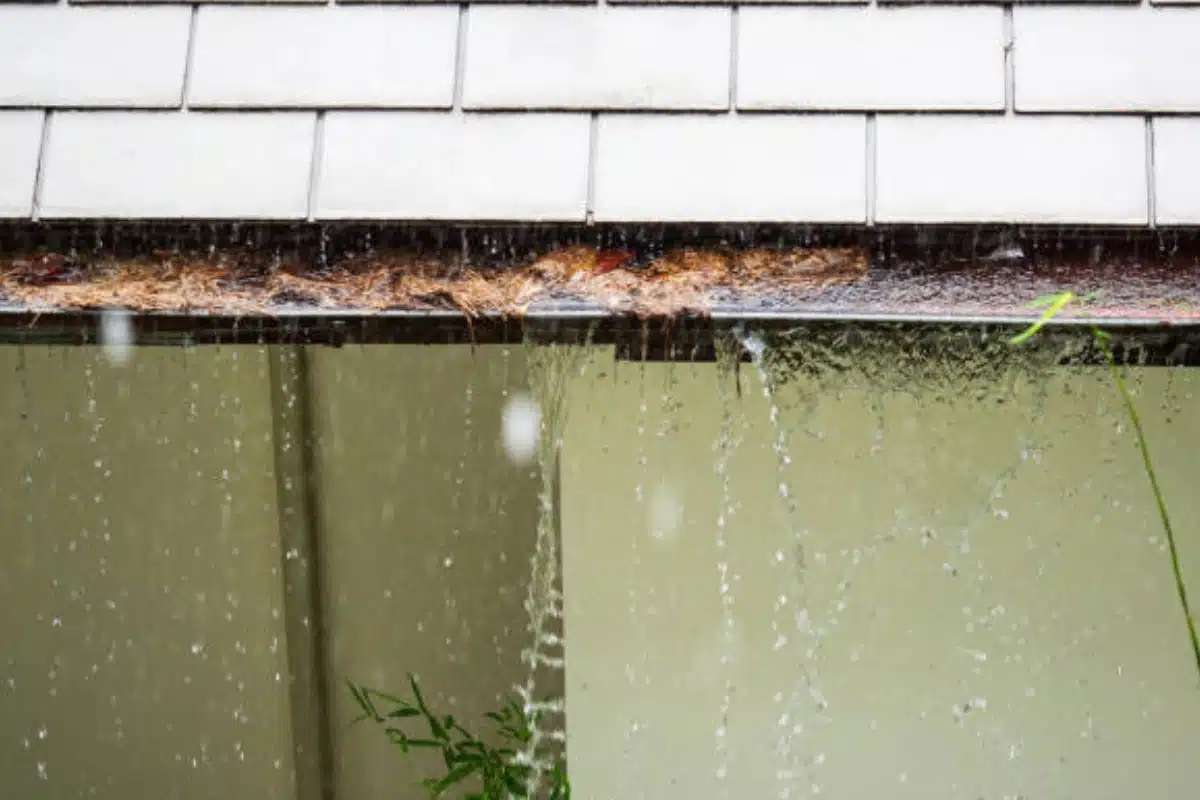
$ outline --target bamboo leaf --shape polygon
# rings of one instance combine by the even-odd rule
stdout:
[[[478,763],[464,763],[456,767],[441,779],[426,781],[425,785],[430,789],[434,797],[440,797],[449,789],[465,780],[478,770]]]
[[[1056,295],[1039,298],[1027,305],[1034,307],[1047,306],[1039,319],[1022,332],[1010,339],[1010,344],[1017,345],[1024,343],[1041,331],[1044,326],[1052,320],[1068,305],[1077,298],[1073,292],[1067,291]]]
[[[415,676],[409,672],[408,677],[411,689],[419,710],[426,715],[430,715],[429,709],[426,705]]]
[[[362,687],[358,687],[348,680],[346,682],[349,689],[365,715],[377,722],[383,719],[374,705],[371,701],[368,690]]]
[[[409,718],[417,716],[420,716],[420,712],[416,709],[409,707],[403,707],[392,711],[387,714],[387,718]]]

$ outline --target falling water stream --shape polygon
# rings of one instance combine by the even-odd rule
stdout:
[[[770,607],[771,650],[788,655],[791,679],[771,688],[775,713],[773,794],[783,800],[827,794],[818,772],[827,759],[816,725],[847,724],[819,677],[831,669],[826,644],[853,611],[851,600],[862,573],[878,574],[872,561],[917,547],[939,560],[946,577],[964,575],[970,601],[963,608],[964,634],[955,652],[966,661],[957,681],[963,698],[952,705],[950,718],[961,728],[990,708],[988,662],[998,658],[1007,666],[1022,663],[1017,643],[1008,614],[1012,604],[978,552],[995,546],[974,542],[981,525],[1007,520],[1006,490],[1027,468],[1039,469],[1044,447],[1037,439],[1048,385],[1057,385],[1053,365],[1078,351],[1018,351],[997,339],[968,342],[956,334],[921,342],[869,336],[858,342],[740,331],[717,341],[715,369],[719,414],[712,453],[717,492],[713,567],[720,609],[716,725],[712,735],[713,796],[739,796],[731,768],[743,734],[733,712],[750,687],[742,686],[734,662],[740,659],[742,575],[732,556],[763,515],[743,516],[734,473],[749,431],[761,422],[747,416],[745,387],[756,386],[765,410],[765,455],[773,461],[774,493],[784,528],[769,560],[772,584],[781,586]],[[831,398],[859,397],[867,411],[863,458],[878,459],[913,435],[895,409],[952,409],[961,403],[1010,408],[1024,396],[1032,397],[1033,417],[1010,433],[1007,448],[960,476],[979,495],[964,517],[937,510],[930,518],[915,518],[906,503],[893,509],[889,522],[855,545],[832,545],[828,532],[812,528],[828,498],[809,495],[796,482],[796,459],[819,458],[832,431],[821,429],[816,409]],[[564,705],[537,699],[539,668],[566,669],[565,641],[550,629],[562,624],[562,590],[557,571],[560,545],[553,528],[557,498],[551,477],[562,448],[569,382],[578,379],[588,355],[559,345],[530,347],[531,378],[543,421],[537,461],[542,474],[541,505],[527,610],[533,644],[526,653],[528,679],[518,690],[535,720],[536,732],[521,760],[536,767],[528,790],[534,797],[552,763],[549,744],[565,742]],[[649,519],[652,539],[657,474],[648,445],[647,366],[644,357],[631,383],[636,409],[624,423],[633,428],[632,503],[640,509],[633,519]],[[637,620],[647,613],[642,576],[629,584],[627,613],[633,621],[634,655],[622,662],[630,690],[652,686],[646,653],[657,646]],[[621,756],[623,772],[640,776],[645,768],[642,752],[667,745],[651,732],[663,726],[631,709]],[[657,435],[660,439],[687,419],[689,405],[676,396],[676,365],[666,367]],[[1003,745],[1010,761],[1019,757],[1024,747],[1020,733],[996,719],[975,733],[985,742]],[[627,553],[633,574],[641,575],[640,537],[632,538]],[[1001,641],[990,651],[971,642],[982,630]],[[815,607],[808,586],[813,578],[826,587]],[[851,649],[853,662],[872,643],[865,641]],[[746,356],[753,367],[748,373],[738,366]],[[894,431],[884,439],[884,420]]]
[[[527,668],[526,681],[516,688],[530,723],[531,736],[516,756],[518,763],[531,767],[526,787],[526,797],[539,797],[544,778],[554,767],[553,750],[565,746],[564,699],[546,698],[538,691],[538,676],[542,669],[564,669],[562,626],[562,588],[559,576],[556,481],[563,433],[568,411],[566,397],[571,382],[583,368],[588,351],[586,346],[552,344],[526,347],[528,365],[540,419],[540,430],[537,442],[537,462],[540,479],[537,528],[525,609],[529,617],[528,628],[533,644],[521,654]]]
[[[793,786],[812,780],[806,775],[801,740],[804,730],[802,697],[808,695],[820,699],[813,682],[812,664],[817,649],[806,641],[812,632],[804,582],[806,565],[804,531],[797,526],[798,509],[791,481],[790,433],[783,420],[774,382],[766,363],[768,355],[767,345],[762,337],[739,330],[738,339],[754,365],[769,412],[768,420],[773,434],[771,446],[775,458],[779,497],[785,508],[792,550],[790,554],[781,549],[776,551],[772,564],[772,569],[791,569],[793,590],[788,594],[780,594],[773,605],[772,629],[775,636],[774,649],[788,647],[789,635],[780,624],[780,615],[790,610],[792,618],[793,652],[800,651],[803,656],[796,662],[797,680],[787,695],[787,703],[779,712],[777,750],[780,762],[776,775],[779,784],[778,798],[787,800],[793,796]],[[781,690],[775,696],[782,706],[785,693]]]
[[[723,685],[716,738],[716,775],[722,799],[731,796],[728,784],[729,756],[730,714],[735,688],[731,672],[735,645],[734,586],[735,576],[731,575],[728,553],[728,541],[736,509],[731,489],[730,460],[742,441],[742,415],[730,395],[730,384],[737,380],[736,368],[741,356],[740,346],[723,338],[717,342],[718,387],[720,394],[720,424],[718,436],[714,444],[715,458],[714,468],[720,485],[718,516],[716,520],[716,567],[721,609],[724,651],[719,655]]]
[[[448,453],[420,487],[429,415],[400,430],[386,414],[362,424],[357,445],[387,438],[374,491],[346,479],[322,519],[327,577],[332,672],[391,641],[436,684],[435,666],[455,669],[517,695],[531,726],[515,760],[530,768],[521,798],[542,798],[565,753],[580,797],[719,798],[1094,796],[1101,779],[1118,785],[1130,762],[1182,764],[1152,788],[1159,797],[1198,775],[1185,759],[1195,710],[1166,580],[1166,563],[1122,416],[1101,374],[1058,364],[1076,351],[1021,350],[986,335],[745,330],[716,340],[716,363],[653,362],[644,349],[614,366],[611,351],[580,339],[524,345],[529,395],[509,391],[508,354],[494,362],[504,376],[467,375],[452,396],[397,395],[396,406],[428,404]],[[234,580],[246,558],[278,566],[294,556],[256,545],[254,520],[274,521],[271,490],[247,503],[242,492],[271,454],[251,417],[253,367],[267,351],[183,349],[150,359],[116,335],[106,350],[14,354],[10,412],[15,455],[0,492],[16,553],[0,579],[18,645],[0,666],[0,718],[23,720],[4,763],[34,786],[68,786],[71,768],[58,743],[72,733],[59,697],[89,697],[65,677],[115,654],[150,691],[148,701],[98,666],[106,695],[82,719],[104,715],[107,759],[134,736],[143,749],[170,733],[170,756],[197,776],[262,758],[275,707],[253,700],[287,684],[277,645],[255,649],[251,631],[277,622],[285,603]],[[1167,465],[1188,465],[1187,435],[1199,429],[1186,373],[1144,373],[1135,382]],[[154,477],[112,445],[118,439],[171,475],[173,509],[139,531],[131,511],[143,498],[133,482]],[[139,730],[138,719],[180,687],[221,734]],[[373,467],[340,454],[356,412],[339,409],[330,391],[318,421],[329,470],[311,481]],[[453,636],[481,638],[524,623],[527,635],[504,640],[514,663],[491,675],[481,650],[455,649]],[[172,383],[144,430],[127,418],[121,376],[138,376],[143,398]],[[411,522],[392,510],[390,491],[421,504],[440,480],[448,513]],[[370,356],[327,352],[323,378],[353,399],[353,360]],[[180,657],[158,677],[144,627],[162,626]],[[502,495],[475,479],[492,450],[508,457],[498,479],[530,489]],[[114,593],[148,549],[155,572],[130,602]],[[429,691],[465,717],[479,700],[447,683]],[[70,403],[46,390],[45,376],[66,365],[77,387]],[[202,514],[202,532],[176,541],[166,532],[173,518]],[[583,548],[588,576],[565,583],[571,548]],[[339,757],[352,762],[363,740],[338,728]],[[506,548],[530,555],[504,590]],[[412,540],[444,549],[427,575]],[[365,606],[359,584],[388,587],[384,606]],[[562,515],[589,492],[597,497],[591,518]],[[564,462],[602,466],[571,486]],[[471,553],[490,547],[503,555],[470,573]],[[575,592],[594,594],[582,620],[569,615]],[[351,634],[362,617],[385,620],[380,633]],[[111,635],[93,608],[130,621]],[[61,532],[51,524],[58,499],[73,514]],[[74,660],[56,650],[73,634],[82,642]],[[340,519],[360,511],[353,524],[380,526],[371,538]],[[43,592],[26,613],[19,601],[30,586]],[[81,468],[68,473],[64,452],[76,445]],[[1186,492],[1173,492],[1183,515],[1194,508]],[[448,627],[421,638],[438,615]],[[356,567],[337,561],[357,546]],[[288,750],[270,760],[286,772]],[[482,607],[489,619],[457,616]],[[364,396],[362,410],[388,405]],[[260,656],[266,679],[252,680]]]

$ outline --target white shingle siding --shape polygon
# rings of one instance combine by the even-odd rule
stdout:
[[[1140,111],[1200,112],[1200,13],[1189,9],[1117,8],[1029,7],[1014,10],[1016,108],[1020,111],[1119,112]]]
[[[1147,224],[1148,208],[1144,120],[1137,118],[1045,117],[927,116],[879,116],[876,132],[876,218],[882,222],[991,222]]]
[[[596,221],[617,220],[710,221],[733,222],[768,221],[865,222],[865,119],[860,116],[755,116],[615,115],[601,118],[598,132],[594,208]]]
[[[315,213],[320,218],[396,218],[426,220],[523,220],[583,221],[586,210],[590,121],[585,114],[452,115],[417,112],[381,112],[377,113],[330,113],[326,119]]]
[[[226,0],[220,3],[131,0],[107,5],[0,1],[0,217],[267,218],[481,220],[618,220],[848,222],[899,222],[1144,224],[1200,224],[1200,0],[1018,2],[1012,11],[1012,69],[1005,68],[1005,13],[998,2],[865,3],[775,0],[741,3],[610,0],[610,4],[500,0],[466,5],[424,0],[316,5],[304,0]],[[42,151],[45,110],[53,110]]]
[[[73,8],[58,6],[4,6],[0,6],[0,106],[29,106],[52,107],[74,106],[165,107],[178,106],[181,98],[191,14],[188,8]]]
[[[32,209],[32,201],[42,132],[44,113],[39,111],[0,111],[0,218],[29,217]]]
[[[729,101],[731,18],[728,8],[547,8],[527,6],[472,6],[468,24],[463,101],[466,108],[726,109]]]
[[[70,4],[89,5],[108,5],[117,4],[126,5],[166,5],[179,4],[192,5],[196,4],[196,0],[67,0]],[[211,3],[219,5],[282,5],[309,4],[327,5],[330,0],[210,0]],[[16,2],[21,2],[24,0],[12,0]],[[404,3],[409,0],[399,0]]]
[[[741,6],[754,5],[764,5],[799,4],[808,5],[812,4],[821,5],[866,5],[870,0],[738,0],[737,4]],[[718,5],[722,0],[607,0],[613,4],[648,4],[661,5],[684,4],[694,4],[698,2],[706,2]],[[734,0],[728,0],[725,5],[731,4]]]
[[[450,107],[453,99],[459,9],[452,6],[392,8],[375,7],[343,8],[202,8],[197,18],[189,95],[190,105],[197,107]]]
[[[306,216],[315,116],[303,113],[207,113],[63,112],[52,116],[43,167],[40,212],[45,218],[217,218],[292,219]]]
[[[737,76],[737,103],[741,109],[862,110],[1003,110],[1005,102],[1003,18],[1000,8],[748,8],[740,11]]]
[[[1157,222],[1163,225],[1200,224],[1200,118],[1158,118],[1154,122],[1155,209]]]

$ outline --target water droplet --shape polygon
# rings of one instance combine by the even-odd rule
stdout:
[[[515,395],[509,399],[504,408],[502,420],[502,435],[505,452],[513,463],[520,465],[530,464],[536,454],[541,422],[540,411],[532,399],[526,395]]]
[[[135,337],[131,313],[124,309],[107,309],[101,315],[99,337],[106,359],[115,366],[123,366],[127,364],[132,354],[132,348]]]

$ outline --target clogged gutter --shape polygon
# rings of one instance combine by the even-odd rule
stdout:
[[[520,316],[539,304],[586,304],[608,312],[649,317],[708,313],[715,304],[760,303],[767,295],[797,297],[817,293],[831,286],[852,284],[866,279],[868,254],[856,248],[716,250],[679,250],[639,265],[633,253],[576,246],[551,252],[523,265],[463,268],[450,259],[381,252],[346,259],[334,267],[318,269],[300,264],[272,263],[258,253],[227,251],[204,257],[162,251],[140,259],[77,261],[60,254],[25,254],[0,260],[0,301],[33,311],[122,307],[141,312],[172,311],[268,316],[286,305],[342,311],[359,311],[455,309],[469,316],[490,315]]]
[[[1021,249],[1000,258],[960,248],[891,250],[856,246],[712,245],[682,243],[642,252],[578,244],[530,249],[527,254],[468,259],[447,247],[345,248],[339,258],[327,260],[300,248],[290,257],[267,245],[154,248],[135,238],[135,247],[119,255],[115,250],[11,246],[0,251],[0,314],[12,319],[121,307],[138,313],[268,319],[306,314],[372,317],[400,312],[449,312],[469,319],[550,316],[563,312],[588,316],[693,317],[898,318],[918,321],[1037,318],[1027,303],[1037,297],[1067,291],[1095,299],[1063,315],[1153,325],[1200,325],[1200,241],[1166,249],[1137,241],[1091,246],[1089,240]]]

